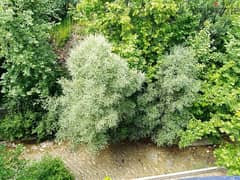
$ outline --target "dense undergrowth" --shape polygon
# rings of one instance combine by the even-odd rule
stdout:
[[[73,24],[72,19],[70,15],[68,15],[59,23],[54,26],[51,33],[52,40],[55,47],[55,48],[59,48],[64,46],[67,41],[68,41],[70,37],[72,32]]]
[[[1,145],[0,146],[0,179],[3,180],[8,180],[12,179],[19,180],[40,180],[44,179],[49,180],[73,180],[74,178],[70,171],[65,167],[63,162],[58,158],[55,158],[48,156],[43,157],[40,161],[36,162],[29,162],[21,158],[21,154],[23,150],[23,146],[18,146],[14,149],[8,150],[5,146]]]
[[[0,5],[0,42],[1,78],[0,82],[1,94],[1,104],[7,112],[4,118],[0,120],[0,139],[9,140],[34,138],[40,140],[57,136],[58,140],[69,140],[75,145],[83,143],[88,145],[93,151],[99,151],[110,143],[125,140],[138,140],[144,138],[149,138],[159,146],[178,144],[182,147],[186,147],[195,141],[206,138],[221,146],[216,152],[217,164],[228,168],[231,174],[239,174],[239,161],[232,158],[239,155],[240,132],[239,117],[240,104],[239,100],[240,84],[239,80],[240,70],[239,62],[240,38],[240,0],[193,0],[84,0],[80,1],[54,0],[1,0]],[[54,48],[62,47],[71,35],[73,23],[81,29],[78,33],[87,37],[72,49],[64,67],[58,63]]]

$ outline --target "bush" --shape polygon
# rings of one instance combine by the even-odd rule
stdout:
[[[35,130],[37,134],[38,139],[41,140],[52,138],[54,138],[56,134],[59,129],[59,118],[60,110],[61,110],[58,104],[58,99],[57,101],[56,97],[52,97],[45,101],[45,105],[44,109],[48,112],[43,116],[42,117],[41,121],[39,121],[38,125]]]
[[[134,109],[135,105],[129,97],[138,89],[140,88],[143,80],[143,75],[133,70],[129,69],[126,62],[118,56],[111,52],[111,45],[106,41],[104,37],[98,35],[96,36],[90,36],[83,41],[75,48],[71,52],[70,57],[67,62],[67,66],[71,76],[71,79],[62,79],[61,83],[63,90],[63,95],[58,99],[60,108],[60,112],[59,116],[60,120],[60,129],[57,136],[61,139],[65,139],[69,140],[74,144],[85,143],[93,150],[99,150],[105,147],[111,139],[108,132],[117,127],[120,122],[134,114]]]
[[[200,83],[198,79],[197,81],[198,65],[193,50],[185,47],[178,46],[173,48],[170,54],[164,57],[155,77],[155,81],[149,84],[145,93],[138,98],[139,115],[134,122],[137,127],[135,138],[151,136],[154,141],[159,145],[171,145],[177,142],[181,132],[187,125],[191,118],[191,114],[189,110],[195,100],[200,87]]]
[[[23,113],[19,113],[7,114],[4,118],[0,120],[0,140],[6,140],[10,141],[19,140],[37,140],[39,141],[47,139],[54,138],[56,133],[59,128],[58,121],[57,117],[58,107],[54,106],[54,103],[51,103],[52,107],[50,108],[48,113],[44,114],[41,112],[36,112],[28,111]]]
[[[24,113],[15,113],[6,115],[3,119],[0,120],[0,140],[7,140],[11,141],[18,140],[42,140],[46,139],[53,138],[58,129],[58,119],[56,119],[54,115],[50,114],[53,112],[50,112],[47,114],[40,113],[28,111]]]
[[[240,156],[239,158],[240,150],[240,145],[238,144],[224,144],[226,145],[222,145],[221,147],[214,151],[215,157],[216,155],[217,162],[216,162],[218,166],[225,167],[227,170],[228,168],[228,174],[231,175],[240,175]]]
[[[5,116],[1,121],[0,119],[0,133],[1,131],[0,138],[2,140],[8,140],[12,141],[15,140],[32,138],[36,136],[36,134],[34,131],[34,130],[36,127],[38,122],[41,118],[40,114],[34,113],[29,111],[24,114],[18,113]]]
[[[4,146],[0,144],[0,179],[4,179],[3,180],[7,179],[28,180],[40,180],[44,179],[51,180],[73,180],[74,178],[73,176],[67,168],[65,168],[64,163],[58,158],[53,158],[49,156],[44,157],[40,160],[42,161],[37,161],[31,164],[28,162],[20,157],[23,151],[23,147],[19,145],[14,149],[8,149]]]
[[[166,0],[129,0],[125,1],[111,0],[97,0],[93,1],[89,0],[83,0],[78,3],[75,17],[79,19],[82,27],[85,27],[87,32],[98,32],[102,33],[113,43],[114,51],[128,60],[130,67],[134,67],[146,72],[147,76],[151,78],[155,75],[158,62],[161,62],[161,58],[164,53],[169,52],[170,48],[176,45],[186,43],[186,38],[193,36],[204,27],[205,22],[208,21],[212,24],[209,29],[211,33],[212,44],[221,52],[225,52],[224,43],[224,37],[231,26],[231,14],[235,11],[234,7],[239,7],[238,1],[208,0],[209,1],[201,0],[180,0],[176,1],[172,0],[164,1]]]
[[[44,179],[49,180],[73,180],[74,178],[72,174],[70,172],[65,166],[63,162],[58,158],[53,158],[49,156],[45,156],[47,157],[43,157],[40,161],[36,162],[25,167],[25,168],[18,177],[17,180],[40,180]]]
[[[17,175],[23,170],[26,162],[23,160],[19,158],[22,152],[23,148],[22,146],[17,146],[16,149],[14,149],[10,150],[5,147],[6,146],[0,145],[0,179],[3,180],[12,179],[16,179]]]

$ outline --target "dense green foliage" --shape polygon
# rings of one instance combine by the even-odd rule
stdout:
[[[201,91],[201,95],[195,105],[194,113],[195,117],[190,122],[186,131],[182,135],[180,146],[186,146],[199,139],[204,137],[209,138],[219,143],[226,140],[231,141],[237,144],[239,143],[240,127],[239,120],[239,90],[240,86],[239,77],[240,69],[239,62],[240,34],[239,29],[240,25],[239,16],[239,12],[229,14],[230,9],[226,9],[225,14],[223,14],[223,19],[227,16],[230,21],[230,24],[226,31],[225,35],[221,37],[224,41],[221,48],[216,46],[211,41],[211,32],[208,32],[209,36],[207,43],[205,45],[205,51],[199,51],[196,49],[199,53],[199,59],[204,65],[204,71],[202,72],[203,84]],[[228,168],[230,173],[237,175],[239,172],[238,160],[234,161],[231,158],[233,154],[239,152],[238,145],[229,145],[220,147],[216,152],[217,159],[219,164]],[[202,31],[200,35],[204,38],[204,34],[208,34]],[[202,41],[197,41],[197,44],[201,44]]]
[[[63,162],[58,158],[53,158],[49,156],[45,156],[47,157],[44,157],[39,161],[33,163],[25,167],[25,168],[18,177],[17,180],[40,180],[44,179],[49,180],[73,180],[74,178],[73,176],[65,166]]]
[[[205,137],[220,141],[227,139],[231,141],[238,142],[240,133],[238,111],[239,113],[239,42],[240,38],[239,25],[239,13],[240,3],[238,0],[234,1],[221,1],[207,0],[185,1],[181,0],[177,1],[158,1],[152,0],[130,1],[84,0],[78,4],[75,18],[79,19],[82,26],[86,28],[86,32],[102,32],[113,44],[113,51],[119,54],[127,59],[131,67],[144,71],[150,79],[146,83],[142,92],[138,93],[137,102],[137,115],[134,119],[130,119],[122,124],[118,130],[117,136],[129,137],[131,139],[135,139],[151,136],[156,143],[160,144],[172,144],[182,135],[182,139],[180,145],[185,146],[190,144],[196,140]],[[195,81],[187,81],[185,76],[180,76],[176,78],[176,74],[172,75],[158,72],[166,69],[166,72],[170,72],[172,67],[169,63],[164,68],[164,54],[170,51],[171,47],[182,43],[191,46],[194,52],[187,63],[183,57],[179,62],[180,66],[175,62],[176,68],[173,72],[184,70],[197,66],[197,60],[200,68],[198,74],[194,73],[196,68],[192,68],[188,78],[195,80],[198,78],[203,81],[200,89],[198,85],[194,85]],[[177,109],[177,114],[172,107],[179,103],[180,110],[183,107],[182,115]],[[183,90],[179,96],[179,91],[175,90],[184,86],[187,90]],[[182,134],[182,131],[188,123],[188,128],[186,132]],[[164,87],[164,77],[168,86]],[[178,83],[172,83],[178,78]],[[223,158],[216,153],[219,159]],[[198,99],[191,98],[194,95]],[[221,149],[227,151],[229,148]]]
[[[240,151],[240,147],[239,144],[228,144],[224,145],[220,148],[214,151],[215,155],[217,158],[217,164],[218,166],[227,168],[229,171],[228,170],[228,175],[239,175],[240,173],[240,159],[239,155]]]
[[[1,48],[0,55],[5,72],[2,75],[1,82],[2,88],[2,92],[9,106],[12,106],[16,109],[22,109],[30,107],[34,110],[34,105],[38,104],[39,99],[44,98],[51,94],[54,94],[56,90],[56,79],[58,75],[57,65],[55,61],[55,56],[48,42],[50,25],[48,21],[53,10],[47,6],[48,1],[35,1],[34,7],[31,0],[24,1],[16,0],[15,1],[3,0],[0,5],[0,13],[1,18],[0,23],[0,40]]]
[[[94,1],[88,0],[82,0],[77,6],[77,11],[75,17],[79,19],[82,26],[85,27],[87,32],[99,32],[104,34],[113,44],[113,51],[119,54],[123,57],[127,59],[131,67],[134,67],[147,73],[147,77],[152,77],[155,73],[158,64],[161,60],[162,55],[172,47],[182,43],[186,43],[186,39],[190,36],[194,35],[197,31],[203,27],[206,20],[214,23],[210,29],[215,40],[213,43],[220,47],[223,40],[221,35],[224,35],[228,26],[228,17],[222,17],[225,10],[231,3],[227,1],[223,3],[218,2],[218,5],[214,5],[215,0],[208,0],[207,2],[203,0],[188,1],[184,0],[171,0],[167,1],[163,0],[158,1],[154,0],[133,0],[123,1],[114,0],[110,1],[104,0],[98,0]]]
[[[0,123],[0,127],[1,131],[0,138],[9,139],[19,139],[33,137],[38,135],[37,131],[41,132],[41,139],[49,135],[50,134],[44,134],[42,130],[38,127],[46,111],[42,107],[42,101],[52,95],[60,93],[60,86],[56,83],[61,74],[61,70],[56,61],[56,57],[49,42],[51,25],[55,19],[59,19],[60,15],[59,13],[61,5],[57,3],[59,1],[47,0],[34,0],[36,1],[28,0],[24,1],[20,0],[2,0],[0,4],[0,58],[3,70],[1,75],[1,79],[0,83],[3,102],[8,111],[8,115]]]
[[[35,130],[35,131],[37,134],[39,140],[43,140],[47,138],[51,138],[55,137],[55,135],[59,128],[58,118],[59,108],[58,104],[56,104],[56,100],[55,102],[56,97],[52,97],[45,101],[45,105],[44,110],[48,113],[43,115],[45,116],[42,116],[41,121],[39,121],[38,125]]]
[[[26,162],[23,160],[22,160],[19,158],[22,152],[22,146],[17,146],[16,149],[11,150],[7,150],[6,146],[0,145],[0,179],[3,180],[16,179],[17,175],[23,170]]]
[[[37,119],[41,119],[41,114],[33,113],[30,111],[28,111],[23,114],[17,113],[6,116],[1,120],[0,127],[0,133],[1,131],[0,138],[1,140],[5,139],[6,140],[12,140],[28,138],[34,137],[32,136],[36,134],[33,130],[33,127],[37,125],[34,124],[37,124]]]
[[[109,136],[108,131],[117,127],[119,123],[128,117],[132,116],[134,112],[134,104],[129,97],[138,89],[139,89],[143,80],[143,75],[134,70],[130,70],[126,62],[118,56],[111,52],[111,45],[101,36],[89,36],[73,49],[67,62],[67,66],[71,76],[71,79],[62,79],[61,83],[63,90],[63,95],[57,101],[60,107],[59,117],[60,119],[60,130],[57,135],[62,139],[70,140],[73,144],[85,143],[95,150],[103,149],[109,142],[111,140]]]
[[[18,140],[32,140],[36,139],[37,136],[38,140],[43,140],[47,138],[51,138],[54,137],[58,129],[58,122],[56,118],[51,113],[53,112],[49,112],[46,114],[41,113],[43,112],[38,112],[26,111],[23,113],[12,113],[8,115],[6,115],[2,120],[1,118],[0,127],[0,140],[7,140],[11,141]]]
[[[198,91],[199,91],[200,85],[199,81],[197,79],[197,75],[198,67],[196,59],[194,59],[194,53],[191,49],[187,48],[179,47],[174,47],[168,56],[163,57],[162,63],[155,77],[157,79],[152,83],[150,83],[148,87],[146,92],[138,99],[140,114],[137,121],[135,121],[136,126],[139,127],[138,133],[142,131],[146,135],[151,135],[153,140],[159,145],[163,145],[165,144],[170,145],[174,143],[179,137],[180,132],[186,127],[188,122],[191,117],[191,114],[188,109],[194,101]]]
[[[57,24],[53,27],[52,32],[51,34],[53,43],[55,47],[63,47],[69,38],[70,38],[73,26],[72,24],[72,20],[70,16],[68,16],[59,24]]]
[[[73,180],[74,178],[70,171],[66,168],[63,162],[58,158],[53,158],[49,156],[44,157],[39,161],[38,161],[31,163],[27,161],[20,157],[23,151],[23,146],[19,145],[14,149],[8,149],[4,146],[0,144],[0,179],[3,180],[9,180],[13,179],[22,180],[40,180],[44,179],[51,180]]]
[[[173,0],[167,1],[146,0],[122,1],[108,1],[98,0],[94,1],[88,0],[83,0],[78,4],[77,9],[76,18],[79,18],[82,25],[87,28],[87,32],[102,32],[113,44],[113,51],[119,54],[123,57],[127,59],[131,67],[134,67],[148,73],[146,74],[151,77],[154,74],[155,66],[161,59],[161,57],[165,51],[175,44],[183,43],[183,40],[188,36],[193,33],[197,26],[192,12],[188,11],[181,17],[181,13],[186,10],[179,7],[182,3],[183,7],[187,2],[178,2]]]
[[[171,145],[177,143],[181,131],[186,127],[188,122],[191,117],[189,110],[196,97],[200,87],[200,83],[197,79],[198,65],[196,59],[194,59],[194,53],[192,49],[185,47],[177,46],[172,49],[169,55],[163,56],[162,62],[154,78],[155,80],[147,85],[148,86],[138,93],[137,100],[137,104],[135,116],[124,121],[120,125],[115,131],[114,139],[127,139],[134,140],[144,138],[150,138],[159,145]]]
[[[56,132],[60,140],[69,140],[76,145],[82,143],[86,144],[94,151],[101,150],[110,143],[126,139],[133,140],[144,138],[150,138],[158,145],[172,145],[180,142],[181,147],[187,146],[199,139],[207,138],[218,144],[223,144],[215,152],[218,165],[227,167],[230,174],[236,175],[240,173],[239,163],[238,159],[234,161],[234,157],[239,153],[240,133],[240,82],[239,78],[240,72],[240,0],[234,0],[93,0],[0,0],[0,73],[1,105],[4,104],[8,112],[0,122],[0,139],[7,139],[11,140],[35,137],[42,139],[49,137],[54,137]],[[56,56],[52,47],[56,48],[63,47],[70,36],[72,31],[72,19],[78,23],[80,36],[92,33],[103,34],[106,38],[100,35],[90,36],[73,48],[66,63],[68,77],[62,78],[59,84],[57,80],[62,76],[62,70],[56,61]],[[33,179],[49,173],[48,168],[40,172],[39,167],[47,165],[43,163],[29,168],[29,178]],[[61,170],[61,165],[57,162],[52,164],[56,171]],[[11,176],[14,172],[10,165],[5,174]],[[52,163],[47,158],[46,162]],[[69,6],[71,10],[67,12]]]
[[[224,137],[228,136],[233,141],[239,141],[239,136],[240,132],[239,125],[239,75],[240,70],[239,67],[238,57],[234,57],[235,55],[231,53],[236,50],[232,45],[231,48],[227,48],[229,52],[225,55],[221,55],[224,59],[224,63],[221,68],[213,68],[208,75],[208,80],[203,84],[202,93],[204,93],[200,98],[196,106],[197,109],[195,118],[199,117],[199,120],[193,119],[189,124],[189,128],[185,133],[182,138],[182,145],[186,145],[192,143],[195,139],[200,139],[204,136],[210,135],[218,139],[223,136]],[[234,42],[230,40],[231,44]],[[201,123],[203,119],[205,122]]]

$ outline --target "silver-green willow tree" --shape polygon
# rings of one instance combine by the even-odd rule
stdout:
[[[75,145],[82,143],[87,144],[91,149],[95,151],[103,149],[110,141],[109,131],[117,127],[119,123],[129,116],[134,113],[135,104],[128,98],[140,88],[144,78],[143,74],[137,72],[137,71],[129,69],[126,61],[111,52],[111,46],[101,35],[89,36],[71,51],[70,56],[67,62],[67,67],[71,75],[71,79],[64,79],[60,81],[63,89],[63,94],[57,101],[60,106],[60,117],[59,121],[60,129],[58,133],[58,137],[63,140],[68,140]]]
[[[130,136],[135,137],[150,137],[159,145],[171,145],[177,142],[182,131],[187,125],[191,117],[190,108],[196,99],[197,94],[200,88],[200,83],[197,76],[199,66],[195,57],[194,51],[190,48],[180,46],[176,46],[171,50],[170,54],[163,57],[163,60],[158,70],[154,81],[148,85],[146,92],[138,98],[138,116],[134,123],[138,130],[133,133],[136,133]]]

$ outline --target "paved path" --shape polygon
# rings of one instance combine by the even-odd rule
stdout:
[[[222,168],[215,167],[211,167],[209,168],[198,169],[196,170],[186,171],[174,173],[166,174],[165,175],[153,176],[146,177],[134,179],[132,180],[170,180],[185,179],[193,177],[197,177],[214,176],[225,176],[226,174],[226,170]]]

